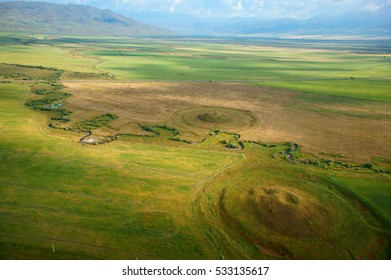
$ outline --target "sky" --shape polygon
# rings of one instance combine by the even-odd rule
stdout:
[[[282,18],[287,18],[304,19],[312,17],[325,15],[330,16],[337,16],[349,12],[374,13],[391,7],[391,0],[293,0],[289,1],[285,0],[114,0],[110,1],[96,0],[45,0],[48,2],[66,4],[82,4],[94,6],[100,8],[110,9],[121,14],[130,15],[133,13],[146,12],[156,12],[190,14],[200,17],[215,18],[225,18],[238,16],[245,17],[255,17],[271,19]],[[2,2],[6,1],[0,0]]]

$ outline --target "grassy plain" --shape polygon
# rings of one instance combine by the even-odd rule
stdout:
[[[189,205],[189,199],[197,189],[197,185],[222,168],[239,159],[237,154],[221,151],[208,152],[200,150],[138,142],[128,143],[117,143],[105,146],[82,146],[72,140],[55,135],[45,127],[45,116],[37,113],[23,106],[29,91],[25,85],[1,85],[1,129],[3,134],[1,144],[1,258],[118,258],[125,259],[178,258],[182,259],[212,257],[194,224]],[[55,255],[51,250],[52,242],[56,249]]]
[[[389,50],[391,46],[389,41],[378,42],[374,41],[367,42],[357,41],[311,42],[256,40],[247,42],[227,39],[223,40],[140,39],[97,37],[69,37],[26,35],[17,37],[5,33],[1,38],[0,53],[2,63],[41,65],[48,67],[55,65],[59,68],[74,72],[110,73],[118,79],[138,80],[207,81],[250,81],[258,84],[316,93],[382,101],[391,101],[389,91],[391,70]]]
[[[344,48],[337,50],[261,46],[250,43],[241,45],[231,42],[113,38],[38,36],[14,36],[3,34],[0,56],[1,79],[0,90],[0,214],[0,258],[7,259],[271,259],[390,259],[391,192],[391,153],[389,75],[388,53],[354,53]]]

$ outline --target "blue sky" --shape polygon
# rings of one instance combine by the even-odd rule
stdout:
[[[114,0],[110,1],[96,0],[48,0],[46,2],[72,4],[84,4],[102,8],[107,8],[123,14],[129,14],[148,11],[155,12],[180,13],[191,14],[202,17],[223,18],[228,17],[241,16],[245,17],[252,16],[264,18],[295,18],[300,19],[323,15],[339,15],[348,12],[374,13],[383,9],[390,9],[391,5],[391,0],[297,0],[293,1],[281,0]]]

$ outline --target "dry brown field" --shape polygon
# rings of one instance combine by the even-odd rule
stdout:
[[[66,88],[73,96],[67,99],[68,107],[73,113],[74,119],[86,120],[100,114],[112,113],[120,117],[111,123],[112,131],[106,128],[93,132],[102,135],[121,133],[141,133],[138,124],[165,124],[178,129],[183,139],[195,141],[207,136],[211,127],[207,127],[183,121],[179,116],[183,110],[194,108],[200,109],[206,104],[210,107],[245,110],[257,118],[252,125],[243,125],[237,118],[232,126],[227,128],[228,132],[241,134],[241,140],[249,140],[265,142],[282,142],[291,141],[297,143],[307,152],[315,154],[324,153],[339,154],[356,161],[364,162],[375,156],[391,158],[391,135],[387,128],[391,127],[391,104],[376,101],[328,104],[312,103],[300,98],[301,93],[241,83],[227,83],[143,82],[122,83],[114,82],[93,83],[87,81],[65,83]]]

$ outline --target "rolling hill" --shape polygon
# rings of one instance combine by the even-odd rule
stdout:
[[[149,36],[168,35],[170,31],[158,28],[154,26],[142,23],[131,18],[119,15],[109,10],[104,10],[93,7],[82,5],[66,5],[54,4],[43,2],[6,2],[0,4],[0,31],[23,32],[54,34],[83,35],[98,35],[121,36]]]

